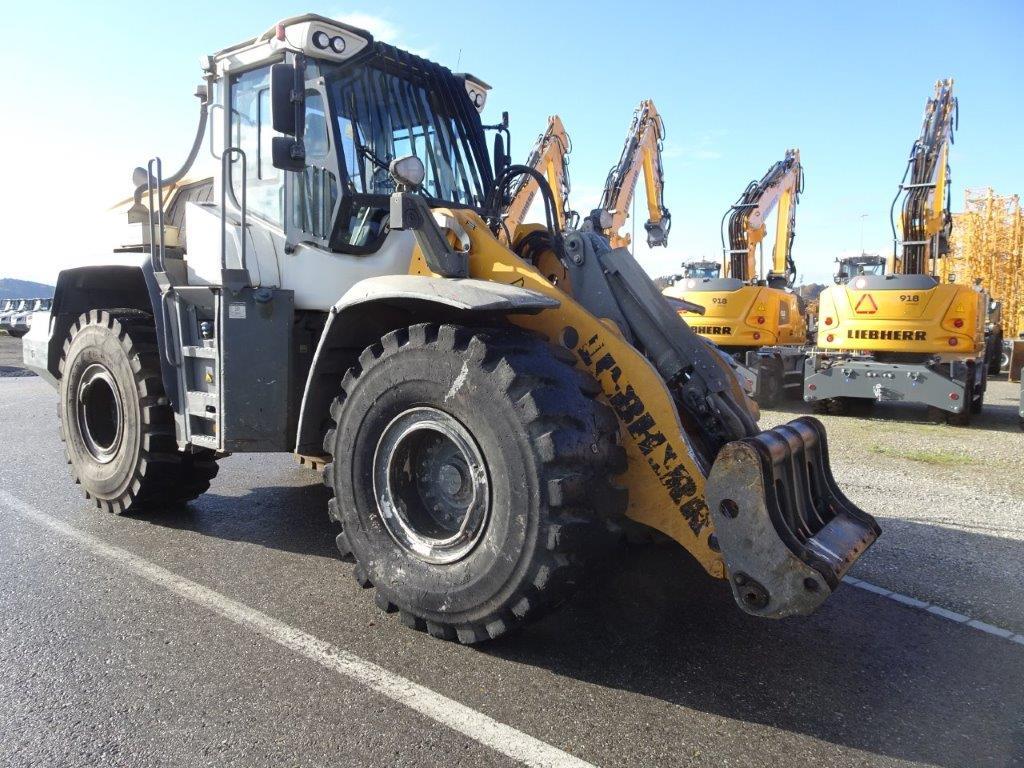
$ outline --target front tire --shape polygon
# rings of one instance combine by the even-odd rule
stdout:
[[[582,580],[585,565],[609,549],[618,534],[616,520],[625,510],[625,491],[610,485],[610,477],[625,470],[625,452],[617,445],[618,423],[610,409],[594,399],[599,391],[595,381],[572,367],[564,352],[516,328],[483,329],[425,324],[392,332],[362,353],[358,365],[347,373],[331,412],[336,426],[326,435],[325,448],[334,458],[325,470],[325,483],[335,492],[330,504],[331,517],[343,526],[337,542],[342,555],[355,559],[355,578],[363,587],[376,587],[378,607],[399,612],[403,623],[441,638],[470,643],[496,638],[563,599]]]
[[[71,328],[60,363],[60,434],[74,479],[99,509],[113,513],[136,512],[159,503],[175,504],[190,500],[207,490],[217,470],[213,452],[206,450],[178,451],[172,412],[161,383],[156,335],[152,316],[136,310],[93,310],[80,316]]]

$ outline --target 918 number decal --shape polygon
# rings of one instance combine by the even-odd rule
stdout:
[[[920,298],[920,295],[914,294],[900,294],[899,298],[901,302],[919,302]]]

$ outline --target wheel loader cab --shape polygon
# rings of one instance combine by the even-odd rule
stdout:
[[[593,231],[560,231],[547,185],[540,185],[550,215],[546,243],[569,277],[557,285],[498,239],[500,202],[523,166],[503,166],[496,182],[480,121],[487,85],[374,40],[367,32],[313,14],[286,20],[264,34],[207,59],[199,129],[186,166],[164,179],[158,159],[142,170],[131,211],[141,231],[137,266],[80,267],[60,274],[49,328],[32,328],[24,358],[59,386],[62,433],[72,473],[99,509],[121,513],[193,499],[208,487],[220,458],[230,453],[292,451],[323,465],[341,555],[354,559],[357,582],[377,589],[377,604],[412,627],[467,644],[499,636],[560,600],[611,547],[624,517],[657,529],[682,544],[712,577],[727,578],[742,610],[767,618],[810,613],[827,598],[880,531],[872,518],[845,499],[831,476],[823,428],[807,417],[762,433],[732,364],[683,323],[630,253]],[[212,199],[186,200],[181,236],[167,237],[163,186],[179,188],[209,136],[221,136]]]

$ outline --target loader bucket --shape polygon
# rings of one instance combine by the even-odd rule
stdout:
[[[851,503],[840,491],[831,473],[824,426],[814,418],[802,417],[783,425],[728,444],[718,454],[711,471],[705,492],[735,600],[744,611],[761,617],[778,618],[812,613],[837,588],[845,573],[881,533],[874,518]]]

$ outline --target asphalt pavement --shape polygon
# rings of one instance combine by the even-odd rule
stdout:
[[[891,506],[870,510],[895,523],[853,573],[875,590],[845,585],[812,617],[767,623],[738,611],[724,585],[707,577],[673,544],[627,547],[607,562],[595,583],[545,620],[487,646],[464,647],[409,630],[379,611],[351,577],[352,565],[337,559],[320,479],[286,455],[236,455],[225,460],[210,492],[191,504],[145,517],[116,517],[96,512],[70,481],[57,436],[55,393],[38,378],[0,375],[0,728],[0,764],[63,766],[472,766],[515,765],[677,766],[1024,765],[1024,620],[1020,608],[1024,538],[1019,527],[995,537],[932,523],[913,509],[914,487],[890,489]],[[1004,489],[995,488],[990,503],[1005,505]],[[981,618],[989,630],[966,624],[968,616]],[[981,500],[989,492],[983,484],[969,490]],[[837,475],[854,472],[837,457]],[[923,562],[932,578],[919,578]]]

